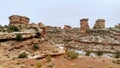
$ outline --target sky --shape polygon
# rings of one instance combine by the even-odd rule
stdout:
[[[65,25],[69,25],[73,27],[77,27],[81,26],[78,24],[80,24],[79,20],[83,18],[89,18],[89,20],[88,22],[91,28],[92,28],[95,23],[96,20],[99,19],[105,19],[106,21],[106,27],[113,27],[119,23],[120,23],[120,0],[0,0],[0,24],[3,25],[9,24],[9,20],[8,17],[12,15],[17,15],[26,16],[30,18],[30,23],[32,22],[36,23],[41,22],[45,24],[46,25],[55,26],[59,26],[63,27]]]

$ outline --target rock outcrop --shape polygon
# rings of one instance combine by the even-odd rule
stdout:
[[[88,29],[89,31],[88,19],[86,18],[82,19],[80,21],[80,32],[81,34],[85,34]]]
[[[96,21],[96,22],[93,28],[96,29],[104,29],[105,27],[105,20],[103,19],[99,19],[97,20]]]
[[[46,35],[46,27],[43,23],[39,22],[41,23],[38,23],[38,27],[43,30],[41,31],[40,32],[40,33],[42,36],[43,37],[47,36]]]
[[[23,35],[22,36],[22,38],[25,39],[30,38],[34,38],[36,35],[36,33],[28,32],[18,32],[6,33],[2,32],[1,34],[0,32],[0,40],[8,40],[15,39],[17,34]],[[35,30],[34,29],[34,31],[35,31]]]
[[[29,18],[24,16],[14,15],[13,15],[9,17],[10,23],[10,25],[21,24],[29,24]]]
[[[67,30],[71,30],[72,28],[72,27],[68,25],[64,25],[64,28],[62,29]]]

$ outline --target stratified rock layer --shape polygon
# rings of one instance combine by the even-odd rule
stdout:
[[[15,24],[29,24],[29,18],[24,16],[14,15],[13,15],[9,17],[10,23],[10,24],[14,25]]]

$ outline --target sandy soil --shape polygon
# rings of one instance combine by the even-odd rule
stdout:
[[[0,60],[0,68],[38,68],[36,64],[38,63],[38,62],[42,64],[42,68],[120,68],[120,64],[114,64],[112,61],[116,59],[103,58],[101,57],[91,57],[81,56],[76,59],[70,60],[69,60],[65,58],[63,57],[65,56],[56,56],[58,57],[53,57],[51,58],[51,62],[47,62],[45,58],[43,59],[20,59],[6,60]]]

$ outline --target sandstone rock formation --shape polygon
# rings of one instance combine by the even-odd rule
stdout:
[[[39,33],[44,37],[46,36],[46,27],[41,21],[39,24],[38,22],[38,27],[41,29],[43,30]]]
[[[14,15],[13,15],[9,17],[10,23],[11,25],[18,24],[29,24],[29,18],[24,16]]]
[[[86,18],[82,19],[80,21],[80,33],[82,34],[86,33],[87,30],[89,30],[88,19]]]
[[[68,25],[64,25],[64,29],[63,27],[64,30],[68,30],[72,29],[72,27]]]
[[[46,26],[42,23],[34,24],[36,23],[31,23],[29,26],[29,28],[35,29],[38,35],[40,35],[45,38],[46,34]]]
[[[93,28],[96,29],[104,29],[105,27],[105,20],[103,19],[99,19],[97,20],[96,21],[96,22]]]
[[[32,24],[29,24],[29,28],[33,28],[31,29],[38,27],[38,25],[34,23],[30,23]]]

